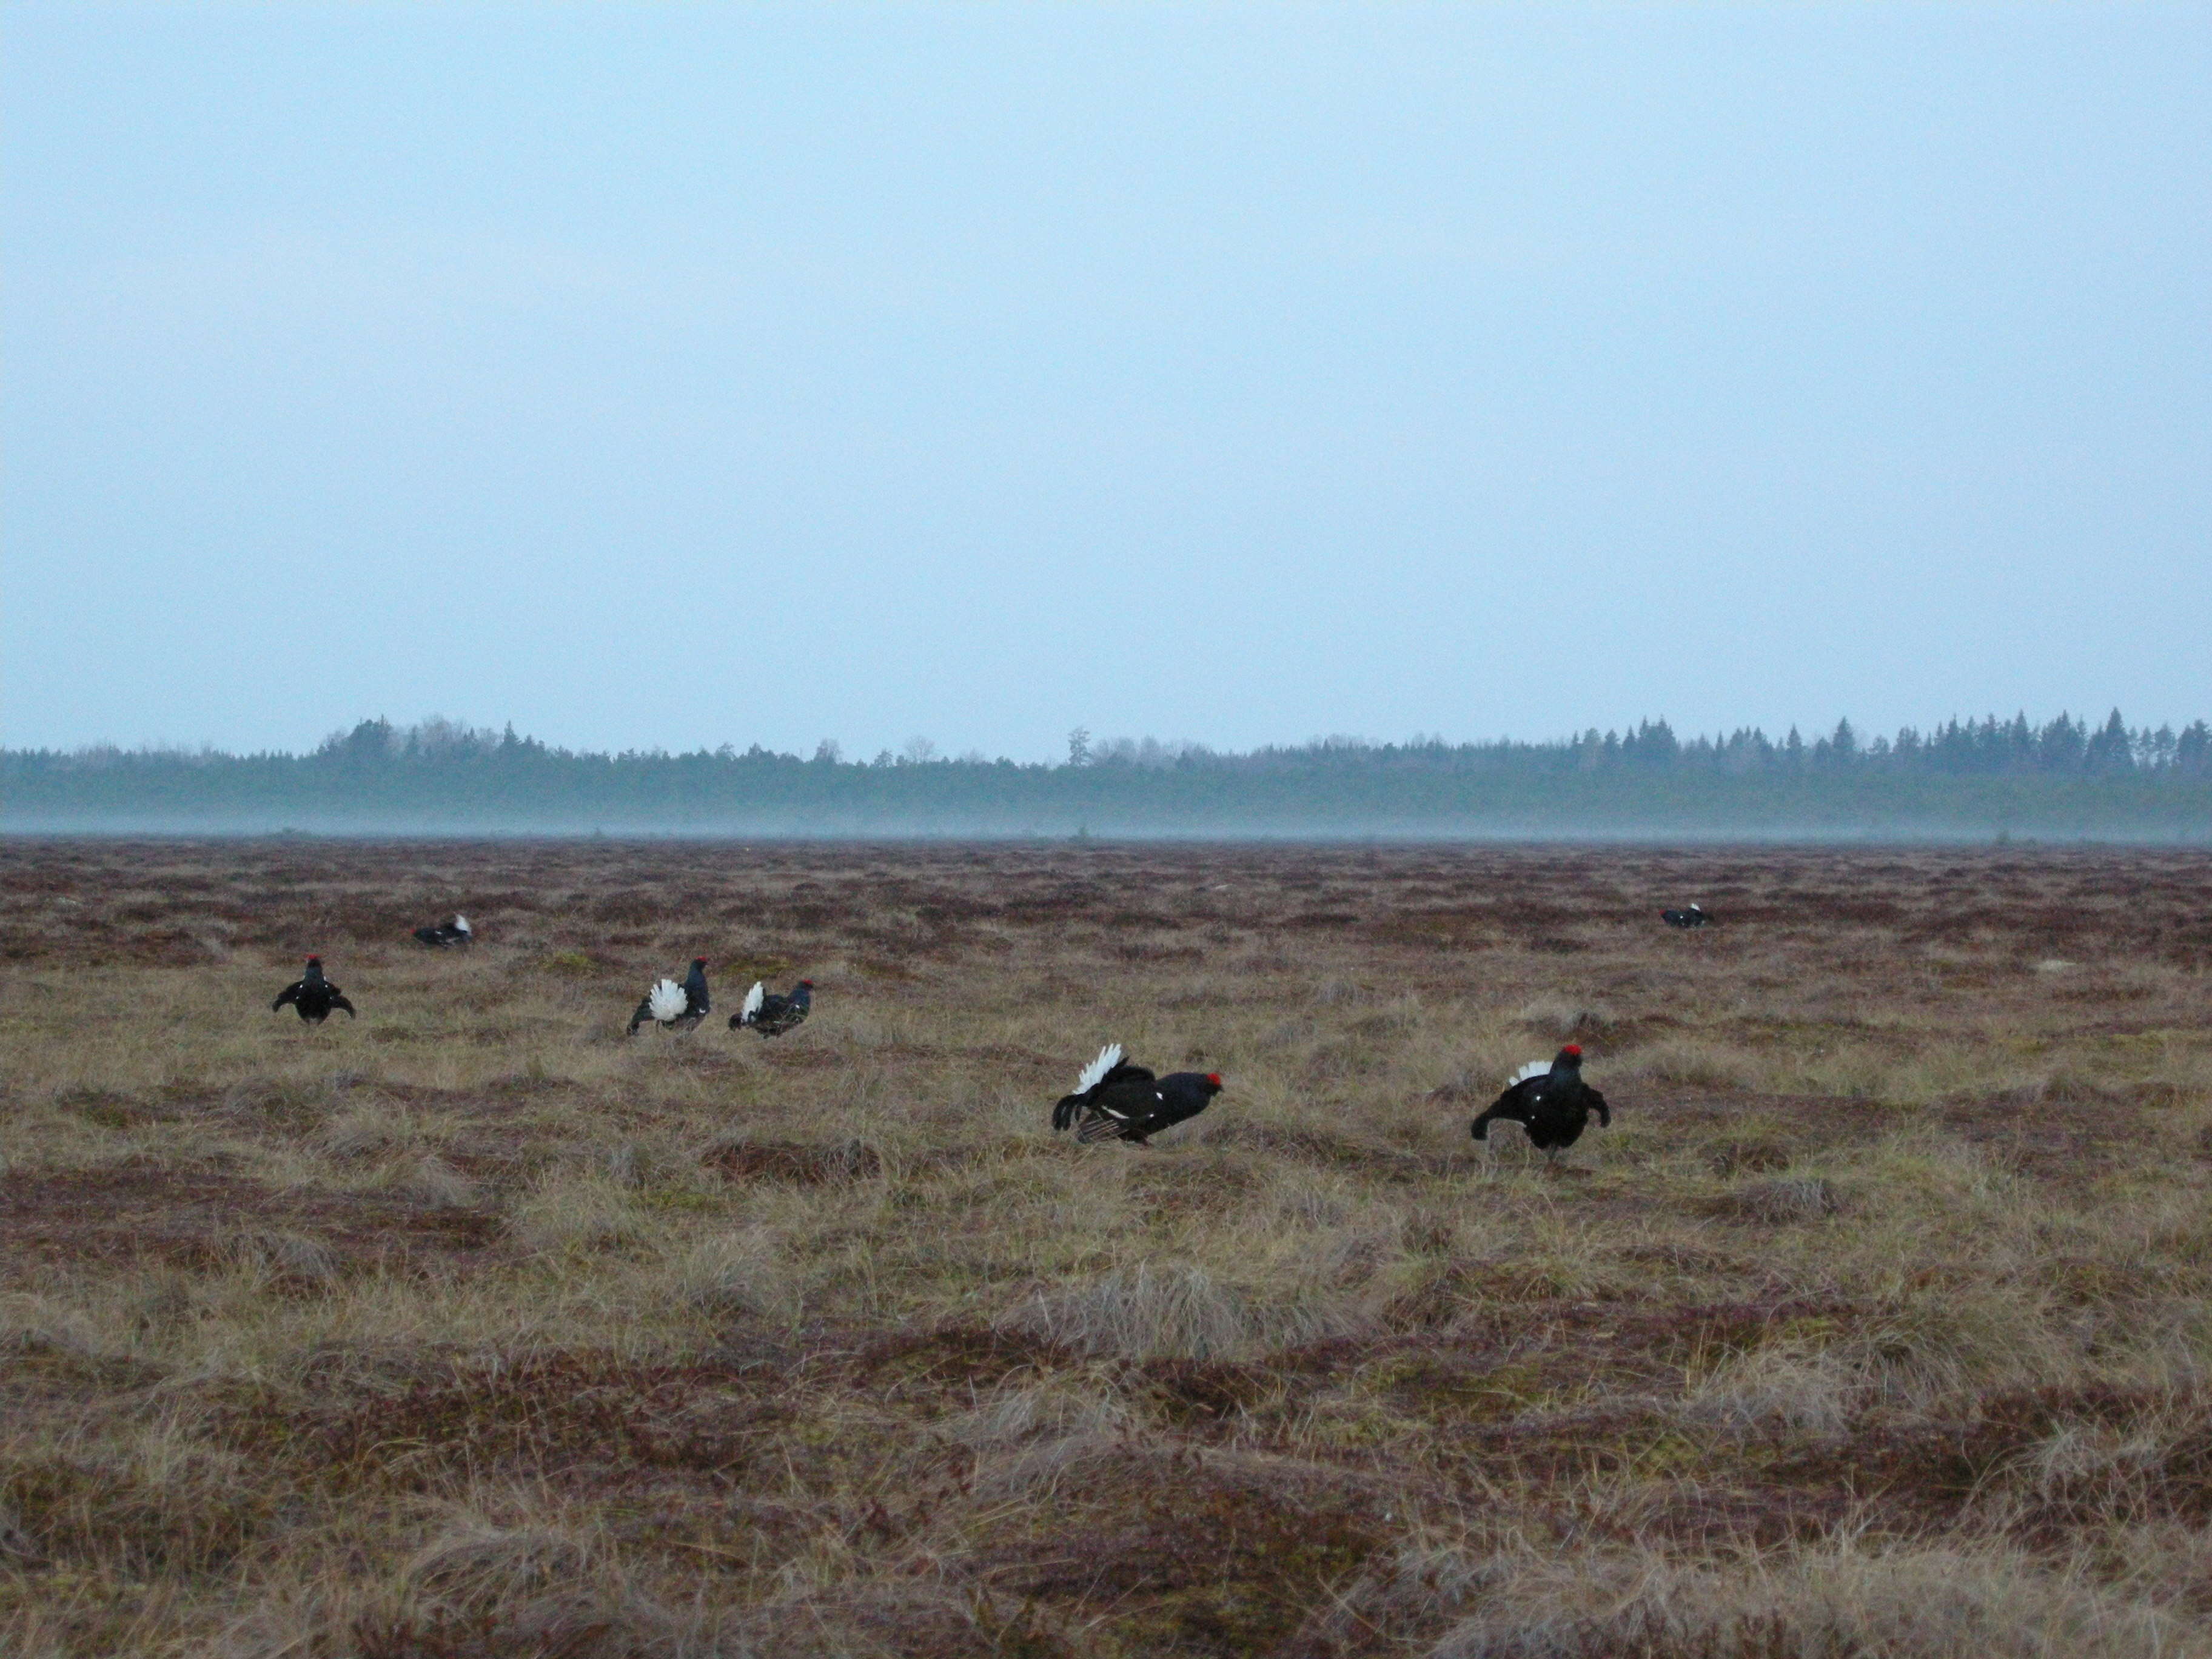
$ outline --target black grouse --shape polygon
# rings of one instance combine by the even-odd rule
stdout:
[[[1076,1127],[1078,1141],[1085,1145],[1115,1138],[1145,1147],[1150,1136],[1201,1113],[1224,1086],[1218,1073],[1178,1073],[1158,1078],[1148,1068],[1126,1062],[1121,1045],[1109,1043],[1079,1074],[1076,1091],[1058,1100],[1053,1112],[1053,1127],[1056,1132]]]
[[[1694,902],[1685,908],[1668,908],[1662,911],[1662,921],[1669,927],[1684,929],[1703,927],[1708,924],[1709,917],[1699,904]]]
[[[787,996],[765,993],[764,983],[757,981],[744,998],[739,1012],[729,1018],[730,1029],[750,1028],[757,1030],[765,1038],[786,1033],[804,1022],[811,1011],[811,980],[801,979]]]
[[[350,1018],[357,1018],[355,1009],[337,985],[325,977],[319,957],[311,955],[307,960],[302,978],[284,988],[271,1004],[272,1012],[280,1011],[289,1004],[293,1006],[302,1022],[319,1024],[325,1020],[333,1009],[343,1009]]]
[[[666,978],[656,981],[639,1004],[629,1024],[629,1034],[635,1035],[641,1025],[649,1020],[680,1031],[691,1030],[710,1012],[710,1000],[706,977],[707,958],[692,960],[688,974],[681,984]]]
[[[1576,1044],[1564,1046],[1549,1066],[1533,1061],[1516,1075],[1495,1103],[1473,1121],[1470,1133],[1477,1141],[1487,1141],[1489,1127],[1493,1121],[1512,1121],[1523,1125],[1531,1143],[1553,1162],[1579,1139],[1594,1111],[1601,1125],[1609,1127],[1609,1109],[1601,1093],[1581,1080],[1582,1050]]]
[[[472,942],[472,929],[464,915],[455,914],[441,924],[414,929],[413,937],[428,947],[438,949],[468,946]]]

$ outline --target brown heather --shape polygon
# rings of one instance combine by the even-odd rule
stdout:
[[[2212,1655],[2212,861],[2199,853],[1758,850],[38,843],[1,844],[0,1650],[16,1656],[208,1654],[228,1659],[615,1659],[615,1656],[1385,1656],[1810,1659],[1881,1656]],[[1152,1064],[1224,1073],[1220,1102],[1151,1152],[1055,1140],[1048,1106],[1109,1036]],[[1508,1070],[1572,1035],[1617,1112],[1553,1175],[1508,1131],[1487,1154],[1465,1132]],[[698,952],[727,1008],[754,975],[817,981],[815,1018],[793,1036],[621,1035],[643,983]],[[266,1006],[313,949],[363,1012],[314,1030]],[[468,955],[423,952],[407,930],[459,906],[485,941]],[[1721,926],[1671,933],[1656,911],[1694,897]]]

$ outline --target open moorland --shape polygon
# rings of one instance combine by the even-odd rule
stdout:
[[[383,845],[290,840],[228,843],[0,842],[0,1650],[27,1659],[117,1654],[534,1659],[664,1656],[1650,1656],[1672,1659],[1847,1659],[1847,1656],[2212,1655],[2212,866],[2203,853],[534,843]],[[1053,1136],[1048,1106],[1109,1036],[1154,1066],[1221,1071],[1227,1092],[1149,1151]],[[1466,1131],[1509,1071],[1572,1036],[1615,1113],[1553,1171],[1509,1127],[1486,1152]],[[647,980],[708,955],[719,1012],[693,1035],[623,1030]],[[812,1020],[773,1042],[723,1024],[753,976],[817,982]],[[268,1006],[312,949],[361,1010],[316,1030]],[[458,906],[481,943],[433,954],[407,935]],[[1674,933],[1656,912],[1696,897],[1719,925]]]

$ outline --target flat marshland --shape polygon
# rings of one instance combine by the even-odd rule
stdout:
[[[115,1654],[534,1659],[729,1655],[1819,1656],[2212,1654],[2212,868],[2203,853],[325,843],[0,843],[0,1650],[27,1659]],[[1223,1072],[1219,1101],[1148,1151],[1053,1136],[1048,1106],[1109,1037],[1154,1067]],[[1574,1039],[1615,1111],[1553,1172],[1507,1127],[1486,1152],[1466,1129],[1513,1067]],[[623,1030],[648,980],[708,956],[718,1012],[693,1035]],[[747,983],[817,982],[812,1020],[773,1042],[725,1026]],[[312,1030],[268,1004],[314,950],[362,1012]],[[458,907],[483,942],[434,954],[407,935]],[[1719,925],[1675,933],[1656,913],[1695,898]]]

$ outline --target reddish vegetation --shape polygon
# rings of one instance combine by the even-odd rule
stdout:
[[[855,1141],[839,1146],[822,1146],[786,1142],[744,1142],[714,1148],[705,1156],[706,1164],[732,1181],[762,1180],[801,1185],[818,1185],[826,1182],[854,1180],[879,1175],[883,1164],[878,1152],[864,1142]]]
[[[0,1010],[12,1066],[0,1085],[0,1647],[35,1654],[170,1650],[491,1659],[723,1653],[1045,1656],[1482,1654],[1722,1656],[2063,1651],[2203,1652],[2212,1422],[2201,1326],[2212,1269],[2202,1216],[2212,1163],[2212,860],[2179,853],[1464,848],[391,847],[295,842],[228,846],[0,846]],[[1228,1081],[1215,1108],[1152,1150],[1073,1147],[1045,1127],[1048,1104],[1106,1036]],[[1553,1175],[1516,1143],[1467,1139],[1507,1069],[1572,1036],[1619,1115]],[[815,1017],[776,1044],[621,1030],[644,981],[703,951],[725,1001],[753,976],[817,980]],[[304,948],[319,949],[363,1011],[358,1028],[301,1031],[266,1008]],[[480,930],[469,954],[422,951],[407,930],[460,907]],[[1975,1647],[1912,1572],[1979,1595]],[[1674,933],[1656,910],[1697,897],[1718,925]]]
[[[429,1209],[399,1197],[273,1189],[252,1181],[203,1171],[178,1170],[138,1158],[94,1169],[42,1176],[18,1172],[0,1176],[0,1244],[18,1263],[58,1266],[140,1256],[210,1266],[268,1236],[286,1236],[327,1247],[333,1261],[362,1271],[432,1264],[448,1271],[465,1270],[495,1244],[501,1230],[496,1215],[475,1211]]]

